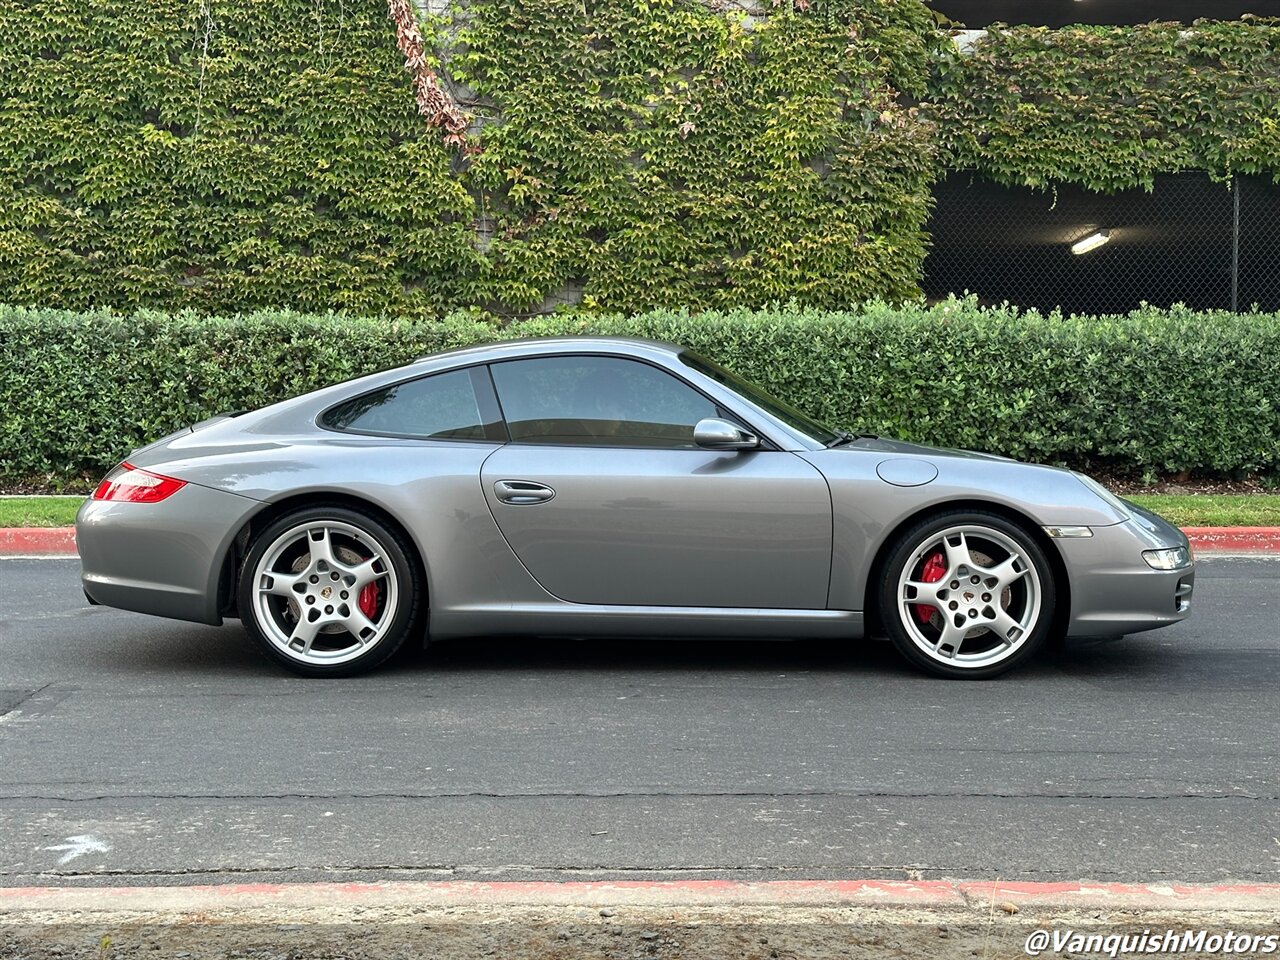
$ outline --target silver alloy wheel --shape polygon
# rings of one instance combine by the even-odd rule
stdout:
[[[368,652],[384,638],[398,611],[399,584],[385,547],[369,533],[347,522],[312,520],[291,528],[275,539],[254,568],[254,615],[262,632],[272,644],[289,657],[302,663],[332,665],[345,663]],[[360,610],[359,597],[362,590],[374,584],[378,602],[372,618]]]
[[[1005,533],[984,525],[955,526],[929,536],[914,549],[900,574],[897,594],[899,619],[915,645],[930,658],[949,666],[974,669],[992,666],[1014,655],[1036,628],[1041,612],[1042,587],[1040,573],[1022,546]],[[926,582],[920,574],[934,555],[942,555],[945,574]],[[927,624],[917,617],[917,608],[934,607]]]

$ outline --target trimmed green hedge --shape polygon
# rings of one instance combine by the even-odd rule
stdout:
[[[519,336],[593,333],[650,337],[684,343],[746,374],[820,418],[846,428],[1045,461],[1138,473],[1200,471],[1210,475],[1280,474],[1280,364],[1280,316],[1147,309],[1122,317],[1068,317],[979,307],[971,301],[952,301],[936,306],[870,304],[856,311],[836,313],[789,306],[759,312],[689,313],[663,310],[630,317],[559,314],[504,328],[483,315],[457,314],[442,320],[411,321],[306,315],[277,311],[227,318],[141,312],[132,316],[0,307],[0,338],[8,354],[0,382],[0,485],[33,482],[56,488],[95,479],[132,447],[218,412],[260,405],[447,347]]]

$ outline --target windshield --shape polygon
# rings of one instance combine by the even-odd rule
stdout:
[[[785,424],[825,446],[840,440],[840,434],[814,420],[793,406],[773,396],[758,386],[742,378],[711,360],[691,351],[683,351],[679,357],[684,364],[713,379],[749,400]]]

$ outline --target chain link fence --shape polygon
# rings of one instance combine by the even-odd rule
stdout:
[[[1280,187],[1263,177],[1238,177],[1232,184],[1216,183],[1202,173],[1158,177],[1154,191],[1132,190],[1106,196],[1068,185],[1045,191],[999,186],[969,173],[954,173],[939,184],[935,192],[936,205],[930,226],[934,245],[925,265],[924,290],[930,300],[970,291],[982,301],[1082,313],[1123,313],[1145,302],[1162,307],[1181,302],[1195,309],[1280,310]]]

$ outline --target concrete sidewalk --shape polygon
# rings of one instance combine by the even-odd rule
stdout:
[[[786,881],[755,883],[697,880],[662,882],[491,883],[458,881],[368,884],[272,884],[139,888],[0,888],[0,956],[47,958],[75,956],[228,957],[446,957],[467,960],[473,957],[730,957],[765,960],[840,957],[1017,957],[1033,949],[1046,956],[1084,952],[1085,940],[1068,947],[1071,936],[1098,938],[1088,954],[1106,954],[1108,938],[1196,934],[1264,937],[1278,933],[1280,885],[1196,886],[1169,884],[1008,883],[985,881]],[[1222,952],[1195,948],[1180,955]]]

